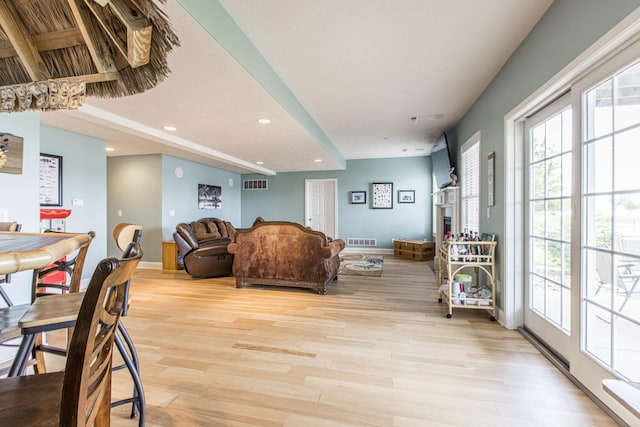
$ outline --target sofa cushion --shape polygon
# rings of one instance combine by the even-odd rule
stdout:
[[[201,220],[202,223],[206,225],[207,230],[209,234],[208,234],[207,238],[219,238],[223,237],[220,232],[217,224],[215,220],[211,219],[207,219],[205,220]]]
[[[209,237],[209,232],[205,224],[195,221],[190,224],[192,230],[194,235],[195,235],[196,239],[200,240]]]
[[[227,232],[227,237],[232,240],[234,239],[236,232],[236,230],[234,226],[228,221],[223,221],[225,227]]]
[[[225,238],[229,237],[228,235],[228,231],[225,225],[223,220],[217,219],[213,220],[215,221],[219,231],[221,237]]]

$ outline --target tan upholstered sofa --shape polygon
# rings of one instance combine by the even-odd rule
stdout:
[[[337,277],[340,263],[338,253],[344,249],[344,240],[336,239],[330,242],[323,233],[311,230],[293,222],[282,222],[268,221],[258,223],[248,229],[236,231],[235,242],[228,244],[227,251],[234,255],[233,266],[233,274],[236,278],[236,286],[240,288],[246,285],[255,284],[310,288],[321,294],[326,294],[328,284]]]

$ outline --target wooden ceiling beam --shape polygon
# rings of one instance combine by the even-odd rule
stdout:
[[[147,64],[150,58],[151,40],[153,28],[150,22],[134,4],[128,0],[110,0],[107,6],[101,7],[92,0],[83,0],[97,19],[105,32],[127,60],[130,66],[134,68]],[[113,13],[127,30],[126,35],[126,40],[122,39],[109,24],[109,20],[104,8],[109,7]]]
[[[112,54],[106,42],[103,37],[102,31],[93,24],[91,14],[83,0],[68,0],[69,5],[78,25],[81,34],[88,48],[93,61],[99,74],[106,75],[118,73]]]
[[[12,2],[7,0],[0,0],[0,24],[14,48],[24,67],[27,72],[34,81],[39,81],[49,79],[50,75],[34,43],[19,16]]]
[[[61,49],[77,46],[82,46],[86,44],[79,29],[75,28],[45,34],[41,34],[32,36],[32,40],[39,52]],[[9,40],[0,40],[0,59],[18,56],[17,53],[12,44]]]

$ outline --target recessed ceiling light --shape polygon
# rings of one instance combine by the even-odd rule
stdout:
[[[383,140],[385,141],[389,141],[391,138],[387,136],[388,137],[384,137]]]
[[[409,122],[412,124],[414,124],[418,122],[419,117],[417,116],[412,116],[409,118]]]
[[[415,151],[423,151],[426,149],[422,147],[418,147],[420,148],[415,148]]]
[[[262,161],[257,161],[256,164],[261,165],[265,163]]]
[[[314,162],[318,163],[322,162],[322,159],[315,159]]]
[[[105,151],[110,152],[114,152],[115,150],[115,149],[111,147],[107,147],[106,146]]]
[[[444,118],[444,114],[440,113],[436,113],[428,116],[427,117],[428,120],[440,120]]]
[[[258,118],[258,123],[263,124],[267,124],[271,123],[271,120],[266,118],[260,118],[259,120]]]
[[[176,127],[167,125],[167,126],[162,127],[165,129],[163,130],[170,131],[176,131],[177,129]]]

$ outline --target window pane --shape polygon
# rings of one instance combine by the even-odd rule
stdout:
[[[612,242],[612,209],[610,196],[595,196],[586,198],[586,216],[588,223],[588,227],[586,235],[586,241],[587,245],[601,248],[610,249]]]
[[[546,277],[554,282],[561,283],[562,279],[561,272],[562,262],[562,258],[561,247],[560,243],[551,241],[547,241],[547,252],[546,250],[547,260]]]
[[[616,235],[618,239],[626,237],[640,236],[640,192],[636,193],[629,193],[616,195],[615,199],[614,220],[615,218]]]
[[[531,202],[531,233],[536,236],[543,237],[545,234],[545,220],[546,216],[545,209],[546,203],[543,201],[539,201],[537,202]]]
[[[546,188],[546,197],[557,197],[561,196],[562,192],[562,178],[563,172],[561,168],[562,164],[561,157],[556,157],[547,161]]]
[[[612,317],[610,313],[592,304],[587,303],[585,316],[586,324],[586,330],[585,349],[596,358],[609,365],[611,364],[611,330],[610,326]]]
[[[634,129],[615,135],[614,146],[614,190],[618,191],[631,190],[640,190],[639,170],[640,166],[640,129]]]
[[[586,152],[586,163],[588,171],[586,178],[587,193],[602,192],[608,192],[612,190],[612,149],[612,142],[611,138],[607,138],[588,144]]]
[[[537,164],[533,165],[532,169],[531,180],[532,193],[534,199],[539,199],[543,198],[545,194],[546,165],[545,161]]]
[[[567,154],[563,155],[561,160],[562,164],[562,197],[570,197],[572,193],[572,159],[571,152]]]
[[[555,155],[560,153],[562,148],[562,119],[561,115],[557,115],[546,121],[546,157],[551,157]]]
[[[545,245],[545,241],[541,239],[534,238],[532,241],[532,251],[530,271],[531,271],[541,276],[545,276],[545,266],[546,262]]]
[[[531,158],[533,162],[543,159],[545,156],[545,124],[543,123],[531,129],[531,136],[532,140],[531,149]]]
[[[559,240],[561,237],[562,232],[561,201],[559,200],[548,200],[546,208],[546,237]]]
[[[562,308],[561,299],[562,295],[560,286],[549,281],[546,281],[546,318],[557,325],[561,325],[561,315],[562,317],[561,308]]]
[[[640,122],[640,63],[638,63],[619,74],[615,79],[616,95],[615,100],[616,104],[615,115],[615,129],[622,129]]]
[[[587,140],[591,140],[612,132],[612,119],[613,115],[612,100],[612,80],[608,80],[599,86],[586,93],[585,99],[586,101],[586,114],[585,121],[587,126],[587,130],[586,134]]]
[[[632,382],[636,382],[640,381],[640,365],[638,362],[638,356],[640,353],[640,328],[638,325],[616,316],[614,330],[617,343],[624,343],[621,345],[616,345],[614,349],[614,369]]]
[[[539,313],[544,316],[544,308],[545,296],[544,298],[545,290],[545,283],[544,279],[533,275],[530,281],[532,283],[531,290],[531,308]]]

